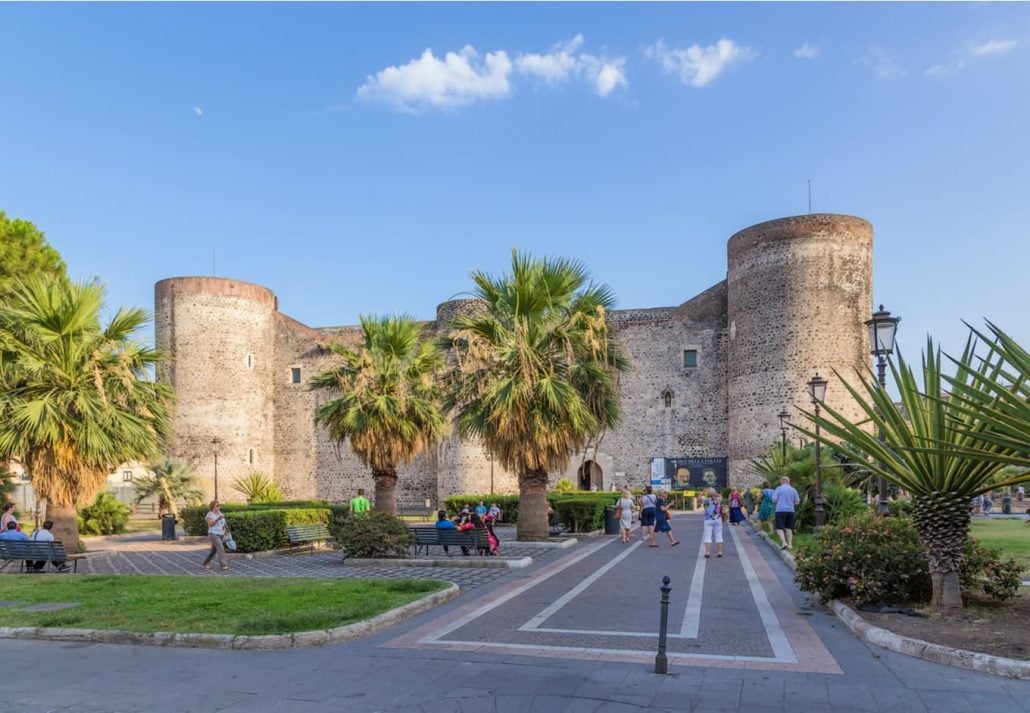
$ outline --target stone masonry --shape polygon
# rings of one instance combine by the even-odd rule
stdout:
[[[769,221],[741,231],[729,240],[727,279],[678,306],[612,311],[611,323],[631,358],[631,371],[620,379],[624,416],[622,424],[572,459],[566,472],[551,475],[608,489],[647,482],[651,457],[727,457],[730,483],[754,482],[746,462],[779,437],[778,412],[808,405],[806,383],[817,371],[829,380],[827,404],[858,416],[833,371],[850,376],[870,362],[864,321],[872,311],[872,225],[858,217],[818,214]],[[156,344],[171,356],[161,376],[174,386],[178,398],[171,455],[189,460],[212,492],[214,455],[217,449],[221,499],[239,500],[230,483],[254,470],[273,475],[288,497],[345,500],[361,486],[372,492],[372,476],[345,444],[337,448],[312,419],[320,395],[307,389],[311,376],[331,366],[330,341],[357,342],[361,331],[355,326],[311,328],[278,311],[276,296],[265,287],[225,278],[181,277],[159,281],[155,287]],[[451,439],[400,471],[397,498],[400,507],[418,508],[459,492],[516,492],[517,478],[492,461],[480,444]],[[455,314],[475,308],[475,300],[456,300],[440,304],[432,329],[443,331]],[[687,350],[696,355],[696,366],[684,363]]]

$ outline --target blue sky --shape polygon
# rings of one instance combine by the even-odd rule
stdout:
[[[214,250],[218,274],[264,284],[278,293],[281,310],[313,326],[354,323],[359,313],[405,312],[431,319],[436,304],[469,289],[469,270],[503,271],[512,248],[581,258],[627,307],[676,305],[725,277],[727,237],[754,223],[807,211],[806,181],[811,178],[814,211],[858,214],[875,224],[875,299],[902,316],[901,347],[914,357],[929,332],[957,351],[966,337],[960,321],[988,317],[1030,342],[1025,276],[1030,250],[1030,4],[745,4],[543,5],[121,4],[0,4],[0,210],[35,222],[67,259],[72,275],[106,279],[112,303],[151,306],[154,281],[176,275],[211,274]]]

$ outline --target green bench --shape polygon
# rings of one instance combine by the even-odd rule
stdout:
[[[51,571],[62,571],[57,568],[58,563],[72,564],[73,570],[77,572],[77,562],[83,556],[66,553],[63,544],[59,541],[18,541],[0,540],[0,560],[5,568],[9,563],[16,561],[20,562],[19,571],[26,571],[26,561],[44,561],[48,563],[47,569]]]
[[[326,525],[322,524],[309,524],[307,525],[287,525],[287,532],[290,548],[305,546],[310,546],[313,551],[317,542],[323,542],[332,538]]]
[[[416,536],[413,545],[416,556],[424,549],[426,554],[429,555],[429,548],[433,546],[448,547],[459,547],[464,552],[470,549],[473,554],[489,553],[490,549],[488,535],[486,529],[461,531],[454,529],[439,529],[435,527],[422,526],[411,528]]]

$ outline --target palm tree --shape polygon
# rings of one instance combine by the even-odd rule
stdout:
[[[158,352],[132,339],[149,318],[141,309],[122,308],[103,326],[100,315],[104,307],[105,288],[97,282],[75,283],[51,275],[36,275],[16,283],[9,298],[0,303],[0,460],[18,456],[26,467],[38,496],[47,500],[47,517],[55,522],[54,534],[72,551],[78,548],[77,505],[92,498],[105,484],[110,469],[123,462],[154,457],[169,435],[172,394],[168,386],[154,382],[152,371],[162,360]]]
[[[202,491],[195,487],[195,477],[189,465],[183,461],[166,458],[148,465],[151,474],[138,477],[133,482],[137,503],[151,496],[157,496],[159,513],[169,512],[178,516],[178,503],[182,501],[189,505],[199,502],[202,497]]]
[[[617,425],[620,415],[617,375],[628,368],[628,362],[610,327],[607,314],[615,301],[608,286],[591,283],[582,263],[561,259],[533,259],[513,251],[511,274],[496,278],[478,271],[471,276],[476,286],[474,295],[483,302],[484,310],[456,318],[445,341],[454,356],[455,368],[450,374],[448,405],[457,409],[456,422],[461,437],[482,440],[486,448],[505,468],[518,474],[520,491],[518,533],[519,540],[544,540],[548,535],[546,494],[549,472],[567,468],[571,456],[604,431]]]
[[[922,387],[900,353],[890,365],[901,400],[900,407],[871,375],[859,375],[860,386],[855,387],[842,378],[848,392],[866,415],[866,421],[855,423],[824,403],[823,415],[817,418],[813,413],[804,412],[810,421],[819,423],[825,440],[867,457],[865,468],[912,493],[914,523],[932,576],[934,609],[956,609],[962,607],[958,572],[968,534],[970,514],[969,499],[995,487],[1006,487],[1017,480],[996,478],[1011,450],[989,439],[989,425],[955,399],[940,397],[948,381],[941,371],[941,354],[930,339],[922,364]],[[969,392],[986,388],[986,379],[997,376],[997,365],[978,360],[970,343],[957,363],[958,369],[953,383]],[[882,441],[869,427],[874,425],[882,435]],[[803,432],[814,437],[811,431],[798,427]]]
[[[319,374],[313,379],[311,388],[330,392],[334,397],[317,408],[315,421],[325,426],[331,438],[339,443],[349,439],[351,448],[365,466],[371,468],[375,486],[375,509],[394,515],[397,466],[410,462],[422,452],[437,445],[446,433],[448,424],[442,401],[438,377],[445,361],[434,340],[424,338],[422,326],[407,316],[377,318],[361,316],[363,343],[355,348],[333,343],[328,348],[342,360],[339,366]]]

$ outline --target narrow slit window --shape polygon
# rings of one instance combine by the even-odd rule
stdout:
[[[698,353],[696,349],[689,349],[683,351],[683,368],[696,368],[698,365]]]
[[[247,368],[252,368],[253,366],[253,358],[252,354],[247,354],[246,361]]]
[[[253,465],[256,460],[256,452],[254,448],[250,448],[248,452],[248,460],[249,464]]]
[[[295,367],[291,369],[291,383],[296,384],[301,384],[301,368]]]

